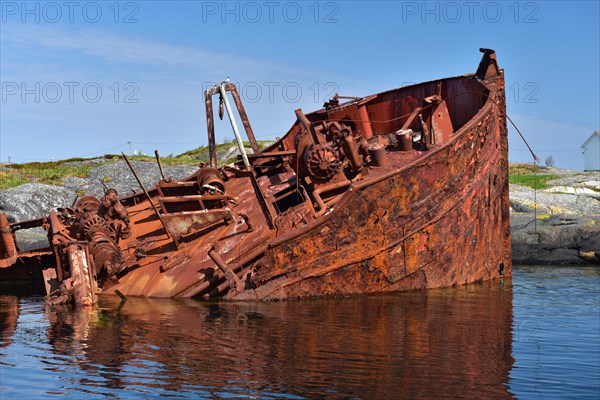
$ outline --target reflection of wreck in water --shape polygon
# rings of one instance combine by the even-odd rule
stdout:
[[[6,295],[0,294],[0,347],[9,346],[12,342],[12,337],[15,331],[16,326],[19,314],[19,301],[18,297],[11,295]]]
[[[30,266],[36,256],[49,256],[43,273],[48,293],[57,303],[72,298],[83,304],[95,302],[96,292],[155,297],[210,297],[223,295],[233,300],[278,299],[399,291],[409,289],[442,287],[496,278],[511,273],[506,122],[503,71],[498,67],[494,51],[482,49],[484,54],[476,73],[418,84],[344,102],[337,95],[320,110],[308,114],[296,109],[297,120],[284,137],[260,152],[235,85],[225,82],[205,92],[211,164],[181,182],[163,178],[155,187],[120,199],[111,190],[101,199],[85,196],[73,207],[51,211],[48,218],[9,225],[4,219],[0,244],[0,267],[20,268],[19,260]],[[243,156],[236,167],[217,168],[212,97],[220,95],[219,116],[227,112]],[[51,248],[20,254],[14,244],[14,231],[43,225],[47,230]],[[227,93],[231,93],[254,154],[245,154]]]
[[[512,398],[508,391],[509,373],[512,367],[512,287],[509,279],[504,286],[497,282],[489,282],[458,289],[447,289],[345,299],[323,299],[305,302],[255,303],[212,303],[132,298],[120,307],[110,298],[102,300],[103,311],[95,314],[65,306],[49,308],[53,349],[60,354],[62,362],[77,363],[79,373],[63,377],[72,387],[98,391],[102,388],[125,389],[119,395],[149,388],[156,394],[185,396],[190,393],[223,394],[260,397],[278,393],[294,394],[311,398],[329,397],[360,398]]]

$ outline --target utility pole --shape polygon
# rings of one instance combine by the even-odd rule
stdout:
[[[132,152],[132,142],[130,141],[127,142],[129,146],[129,153],[131,156]]]

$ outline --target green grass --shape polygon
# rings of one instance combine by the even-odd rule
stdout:
[[[65,178],[72,176],[89,178],[91,169],[99,166],[85,163],[91,159],[77,158],[52,162],[37,162],[22,164],[0,164],[0,190],[11,188],[28,182],[62,185]],[[537,166],[530,164],[514,163],[509,165],[509,182],[511,183],[538,189],[544,189],[552,186],[546,182],[558,178],[558,175],[548,173],[549,169],[542,166]],[[171,155],[161,158],[162,165],[198,165],[201,160],[208,160],[208,146],[202,146],[188,151],[176,156]],[[217,152],[222,152],[235,145],[234,141],[216,145]],[[133,160],[155,162],[155,156],[128,156]],[[109,155],[102,156],[106,163],[122,159],[121,155]],[[259,147],[263,148],[273,142],[265,141],[258,141]],[[231,158],[223,164],[228,164],[236,161],[236,158]],[[82,162],[77,166],[65,165],[66,163]],[[111,177],[103,177],[103,182],[110,182]],[[248,148],[250,143],[244,142]]]
[[[559,175],[549,174],[536,174],[538,175],[530,174],[526,175],[509,175],[509,183],[514,184],[526,186],[536,189],[545,189],[551,187],[547,182],[551,180],[559,178]]]
[[[551,185],[546,182],[560,177],[558,175],[549,173],[550,169],[546,167],[537,165],[522,163],[513,163],[509,165],[509,183],[530,187],[536,189],[545,189],[551,187]]]
[[[522,175],[537,174],[541,174],[548,173],[549,168],[543,166],[530,164],[526,163],[509,163],[509,175]]]
[[[36,162],[21,164],[0,164],[0,191],[27,183],[39,183],[55,185],[62,185],[67,177],[74,177],[89,178],[91,169],[100,166],[85,162],[91,159],[79,158],[50,162]],[[176,156],[170,155],[161,157],[161,164],[166,165],[191,165],[196,166],[203,160],[208,162],[209,154],[208,146],[202,146]],[[235,145],[235,141],[216,145],[217,153],[225,151]],[[155,156],[127,156],[132,160],[156,162]],[[122,159],[122,155],[109,154],[102,157],[106,163]],[[258,141],[259,148],[263,148],[272,143],[271,141]],[[103,182],[110,182],[113,177],[102,177]],[[237,158],[228,159],[224,164],[235,162]],[[77,162],[82,164],[74,166],[65,164]],[[244,142],[246,147],[250,146],[248,142]]]
[[[168,155],[170,156],[161,156],[161,163],[164,165],[198,165],[200,161],[208,162],[209,158],[209,150],[208,146],[202,146],[183,153],[176,156]],[[217,153],[224,152],[230,148],[237,146],[235,142],[229,142],[227,143],[217,144],[216,149]],[[128,156],[129,159],[133,160],[155,162],[155,156]],[[272,141],[256,141],[260,149],[264,148],[272,143]],[[222,164],[226,165],[236,161],[236,156],[227,160]],[[245,140],[244,145],[246,148],[250,147],[250,143]]]
[[[9,165],[3,164],[4,170],[0,171],[0,190],[6,189],[30,182],[54,185],[62,185],[66,177],[74,176],[84,178],[89,176],[92,165],[86,164],[78,166],[65,165],[66,161],[59,161],[55,162],[37,162],[22,164],[13,164]]]
[[[0,190],[2,190],[18,186],[26,182],[22,178],[15,174],[10,171],[0,171]]]

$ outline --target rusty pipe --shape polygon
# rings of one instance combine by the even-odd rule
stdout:
[[[213,168],[217,168],[216,148],[215,137],[214,120],[212,100],[212,96],[215,92],[215,88],[211,89],[207,89],[205,92],[205,102],[206,116],[208,139],[210,166]]]
[[[350,162],[351,166],[354,171],[360,170],[363,166],[363,163],[357,150],[355,144],[354,139],[351,135],[347,135],[349,136],[344,137],[343,144],[343,149],[346,156]]]
[[[308,130],[311,124],[310,122],[300,108],[294,111],[299,122],[304,128]]]
[[[234,288],[234,292],[239,293],[243,292],[245,288],[246,279],[251,270],[244,271],[243,265],[254,259],[258,257],[263,253],[264,253],[265,249],[260,250],[260,247],[258,252],[254,251],[247,254],[248,255],[238,262],[230,261],[229,263],[233,266],[232,270],[235,276],[242,286],[238,286],[237,288]],[[213,287],[212,290],[204,294],[202,298],[210,298],[221,294],[231,287],[231,286],[227,280]]]
[[[220,295],[232,286],[226,281],[221,283],[215,287],[209,292],[202,297],[208,298]],[[234,293],[239,293],[243,291],[245,282],[244,281],[244,270],[240,268],[235,275],[237,279],[238,279],[242,286],[237,286],[239,287],[234,289]]]
[[[432,135],[426,122],[423,118],[422,112],[421,114],[420,112],[418,116],[419,118],[422,126],[423,132],[423,140],[426,146],[429,148],[432,143]]]
[[[363,106],[358,107],[359,122],[362,132],[364,138],[368,140],[373,137],[373,133],[366,105],[361,105]]]
[[[239,151],[240,151],[244,164],[247,170],[251,169],[247,154],[240,134],[227,96],[224,84],[219,85],[219,90],[224,100],[224,103],[231,126],[237,141]]]
[[[165,230],[167,237],[171,238],[177,247],[177,243],[170,235],[166,224],[162,218],[158,210],[154,204],[149,194],[134,169],[127,156],[122,151],[122,154],[126,162],[140,186],[145,194],[149,202],[155,213],[159,219]]]
[[[312,124],[308,119],[304,113],[303,113],[301,108],[295,110],[295,114],[297,118],[297,119],[304,129],[306,129],[310,136],[313,144],[318,144],[319,142],[317,135]]]
[[[324,186],[313,191],[313,196],[319,207],[319,211],[316,213],[316,217],[321,215],[324,214],[327,209],[327,206],[321,197],[322,193],[350,186],[352,181],[345,181],[343,182],[339,182]]]
[[[242,102],[239,94],[235,85],[231,83],[225,85],[227,90],[228,89],[232,94],[238,113],[246,131],[247,136],[254,154],[258,154],[260,151],[246,112]]]
[[[165,181],[166,183],[166,179],[161,162],[158,150],[156,150],[154,151],[157,162],[159,169],[161,175],[164,182]]]
[[[219,269],[209,281],[197,282],[178,293],[175,297],[193,297],[203,292],[212,287],[218,287],[218,283],[225,277],[222,271]],[[242,269],[243,265],[261,256],[266,252],[268,245],[266,244],[262,244],[249,252],[244,256],[236,261],[234,257],[230,258],[226,262],[233,267],[234,272],[238,272]]]
[[[238,278],[233,269],[230,268],[216,251],[215,252],[214,246],[209,250],[208,255],[224,274],[227,280],[229,286],[234,290],[239,290],[239,288],[243,288],[243,282]]]
[[[0,213],[0,235],[1,241],[0,250],[4,254],[0,254],[3,258],[7,258],[14,257],[17,253],[15,241],[13,236],[11,230],[7,215],[3,213]]]

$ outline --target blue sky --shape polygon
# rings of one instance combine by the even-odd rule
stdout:
[[[319,108],[326,98],[338,91],[341,95],[361,96],[411,83],[474,72],[481,57],[479,47],[495,48],[500,66],[505,70],[508,115],[515,121],[543,162],[551,154],[559,167],[580,169],[584,166],[580,146],[600,124],[600,31],[599,2],[517,1],[460,1],[456,2],[386,1],[263,1],[234,2],[210,1],[78,1],[30,2],[0,1],[0,34],[0,162],[21,162],[85,156],[139,149],[150,155],[157,148],[162,155],[176,154],[207,143],[203,89],[228,77],[240,87],[253,128],[259,139],[272,139],[283,134],[295,120],[293,110],[300,107],[306,112]],[[510,161],[532,161],[525,145],[511,127],[509,139]],[[234,138],[226,122],[217,125],[217,141]]]

